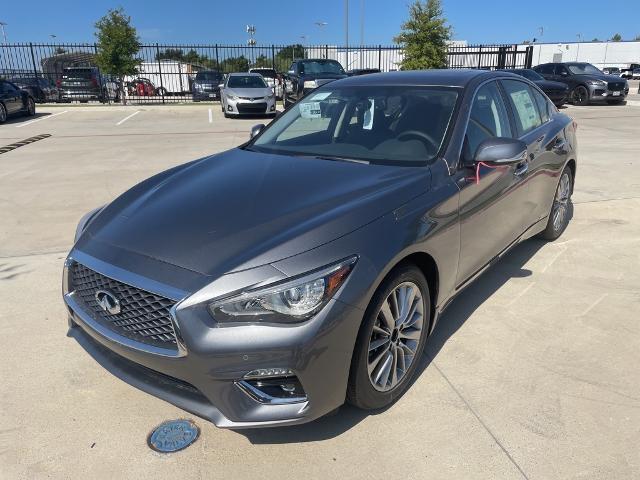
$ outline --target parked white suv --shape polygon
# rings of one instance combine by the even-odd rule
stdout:
[[[252,68],[248,70],[251,73],[257,73],[262,75],[267,85],[273,89],[275,94],[278,99],[282,98],[282,94],[283,82],[281,76],[277,73],[275,69],[269,68]]]

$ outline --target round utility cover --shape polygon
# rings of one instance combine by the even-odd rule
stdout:
[[[171,420],[161,424],[151,432],[147,440],[149,447],[158,452],[169,453],[178,451],[187,447],[197,439],[200,432],[198,427],[192,422],[188,420]]]

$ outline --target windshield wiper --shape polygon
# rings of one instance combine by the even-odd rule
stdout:
[[[368,164],[372,163],[370,161],[358,159],[339,156],[325,155],[303,154],[294,154],[294,156],[317,159],[333,161],[340,161],[353,163]]]

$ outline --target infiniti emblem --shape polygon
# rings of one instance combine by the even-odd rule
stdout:
[[[98,305],[106,312],[112,315],[118,314],[121,310],[121,306],[119,301],[114,294],[109,291],[105,290],[98,290],[95,294],[95,299]]]

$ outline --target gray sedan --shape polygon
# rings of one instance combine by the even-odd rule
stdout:
[[[239,428],[298,424],[313,420],[348,402],[367,411],[387,407],[403,395],[424,367],[423,353],[431,333],[452,299],[514,246],[535,235],[549,242],[561,236],[571,219],[571,197],[577,166],[576,123],[559,111],[534,83],[512,73],[476,70],[433,70],[364,75],[337,80],[307,94],[266,127],[255,126],[252,139],[240,147],[175,167],[146,180],[81,220],[63,272],[63,292],[72,336],[103,366],[129,383],[211,421],[220,427]]]
[[[243,115],[276,115],[276,98],[273,89],[266,84],[264,79],[259,73],[232,73],[226,77],[221,89],[221,106],[225,117]]]

